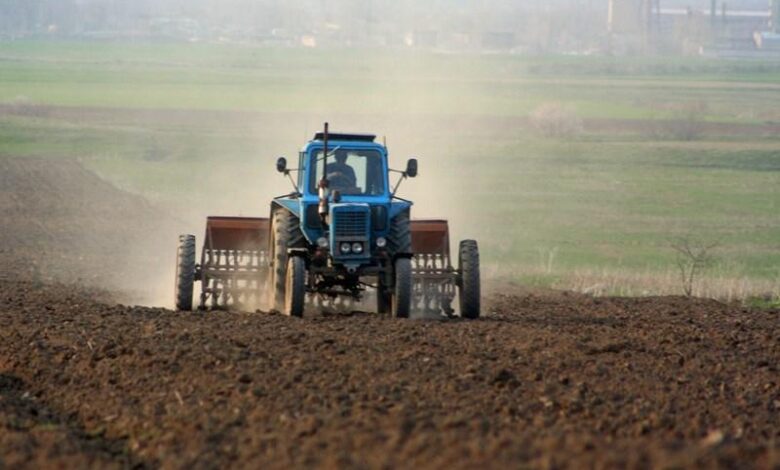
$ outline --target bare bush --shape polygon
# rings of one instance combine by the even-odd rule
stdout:
[[[679,271],[680,279],[683,291],[689,297],[693,295],[694,285],[700,274],[714,262],[713,250],[718,247],[719,242],[704,242],[693,238],[689,236],[685,236],[673,241],[671,245],[672,249],[676,252],[676,264]]]
[[[690,102],[675,103],[664,106],[664,109],[670,113],[670,118],[658,120],[652,130],[653,137],[660,138],[669,138],[686,141],[691,141],[699,139],[704,133],[706,129],[706,116],[708,111],[708,107],[706,103],[702,101],[688,101]]]
[[[582,133],[583,127],[582,121],[577,115],[573,107],[559,103],[545,103],[536,108],[531,114],[530,121],[535,130],[542,135],[551,138],[572,138]]]
[[[545,274],[553,274],[553,267],[555,259],[558,253],[558,247],[554,247],[552,248],[537,248],[539,256],[540,265]]]

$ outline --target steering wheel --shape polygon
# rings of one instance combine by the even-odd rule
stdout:
[[[354,187],[353,181],[347,175],[342,172],[333,172],[328,174],[327,178],[331,184],[331,187],[338,189],[348,189]]]

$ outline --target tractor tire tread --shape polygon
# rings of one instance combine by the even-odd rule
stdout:
[[[407,209],[398,214],[391,220],[390,229],[387,238],[388,253],[392,256],[402,254],[411,253],[412,247],[412,242],[410,222],[410,211]]]
[[[273,250],[272,283],[273,307],[277,310],[281,311],[284,307],[286,275],[288,260],[288,249],[298,247],[304,246],[305,240],[300,227],[300,220],[287,210],[278,207],[273,213],[273,218],[272,222],[273,230],[272,234],[274,243]]]
[[[284,314],[299,318],[303,316],[305,303],[306,285],[306,267],[304,259],[298,256],[293,256],[288,259],[287,277],[286,281],[290,290],[285,292],[285,307]]]
[[[459,268],[461,272],[461,282],[459,295],[461,316],[468,319],[475,319],[479,318],[481,305],[480,270],[480,265],[478,245],[475,240],[464,240],[460,242],[459,251]]]
[[[397,258],[394,265],[395,277],[395,284],[392,297],[392,315],[396,318],[408,318],[410,314],[412,301],[412,273],[411,260],[408,258]]]
[[[194,275],[196,264],[196,258],[195,235],[181,235],[179,238],[179,243],[177,251],[176,276],[175,297],[175,305],[177,310],[182,311],[191,311],[193,307]]]

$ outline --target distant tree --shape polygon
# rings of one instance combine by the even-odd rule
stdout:
[[[676,264],[679,271],[682,288],[685,295],[689,297],[693,295],[694,287],[695,283],[702,271],[711,266],[714,261],[713,250],[719,246],[719,242],[705,242],[697,240],[690,236],[685,236],[672,241],[671,246],[676,254]]]

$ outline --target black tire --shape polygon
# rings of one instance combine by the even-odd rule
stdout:
[[[287,315],[299,318],[303,316],[306,288],[306,267],[304,259],[298,256],[289,257],[286,275],[285,298],[283,313]]]
[[[480,267],[478,245],[475,240],[465,240],[460,242],[459,251],[459,259],[458,264],[460,272],[459,294],[460,312],[461,317],[469,319],[476,319],[480,317],[481,301]]]
[[[410,313],[412,300],[412,275],[411,260],[408,258],[397,258],[394,265],[395,283],[391,300],[392,308],[392,316],[398,318],[408,318]]]
[[[196,259],[195,235],[180,235],[177,253],[175,288],[175,305],[177,310],[184,311],[192,311],[193,307],[194,276],[195,272]]]
[[[395,256],[399,254],[411,254],[412,250],[412,241],[410,223],[410,214],[408,209],[398,214],[391,220],[390,229],[387,238],[387,249],[390,256]]]
[[[272,307],[280,312],[284,308],[285,296],[286,274],[288,263],[288,249],[303,246],[304,238],[300,228],[300,220],[290,212],[282,208],[278,208],[274,211],[272,220],[273,254],[271,272],[271,281]]]
[[[392,294],[387,287],[384,282],[380,280],[376,291],[377,301],[377,313],[382,314],[386,314],[390,312],[392,303]]]

